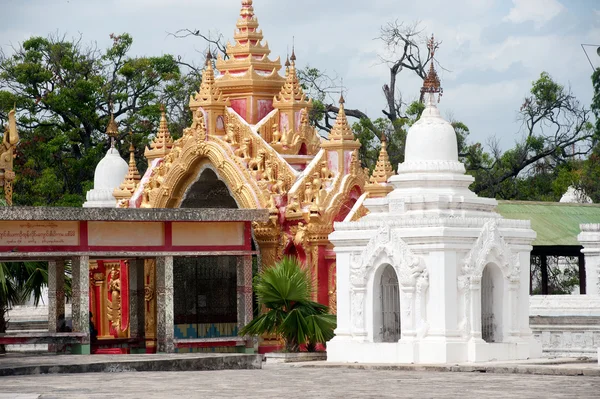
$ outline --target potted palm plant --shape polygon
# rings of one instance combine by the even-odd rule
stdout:
[[[293,257],[285,257],[272,267],[263,269],[255,278],[254,285],[259,306],[265,311],[240,330],[240,335],[253,335],[274,334],[282,338],[285,343],[285,353],[299,353],[302,345],[313,349],[317,343],[324,344],[334,336],[333,332],[336,326],[336,316],[329,314],[329,307],[310,300],[313,289],[312,280],[308,271]],[[305,359],[306,355],[296,357]],[[295,356],[286,356],[292,358]]]

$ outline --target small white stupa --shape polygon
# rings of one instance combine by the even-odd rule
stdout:
[[[584,204],[589,203],[593,203],[592,199],[587,195],[583,189],[574,187],[575,186],[569,186],[567,190],[560,199],[559,202],[564,203],[580,203]]]
[[[129,169],[129,165],[120,155],[114,144],[115,139],[118,135],[118,127],[111,112],[111,118],[106,131],[111,141],[111,146],[104,158],[100,161],[96,167],[94,177],[94,188],[86,193],[86,201],[82,207],[117,207],[117,201],[113,194],[114,189],[119,187],[127,174]]]
[[[536,236],[528,221],[504,219],[494,211],[497,203],[494,199],[479,197],[468,189],[474,178],[465,174],[464,165],[458,161],[457,140],[453,127],[439,115],[435,96],[442,91],[432,62],[423,90],[426,107],[419,121],[412,126],[407,134],[405,162],[398,166],[398,174],[388,180],[395,189],[383,198],[366,199],[364,203],[371,213],[357,221],[335,223],[335,230],[329,237],[336,253],[337,277],[337,335],[327,344],[328,362],[401,363],[441,363],[520,359],[541,355],[541,347],[533,338],[529,325],[529,270],[531,245]]]

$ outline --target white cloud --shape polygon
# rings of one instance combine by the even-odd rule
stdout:
[[[538,28],[542,26],[549,21],[560,14],[564,10],[564,6],[556,0],[513,0],[514,6],[510,10],[508,15],[503,18],[503,21],[506,21],[514,23],[521,23],[530,21],[534,22],[535,26]]]

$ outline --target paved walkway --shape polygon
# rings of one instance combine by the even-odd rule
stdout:
[[[143,354],[121,355],[84,355],[24,354],[9,354],[0,357],[0,382],[3,377],[9,376],[39,374],[121,372],[184,371],[196,371],[234,369],[260,369],[262,365],[262,355],[227,353],[220,354],[214,353],[189,353],[187,354]]]
[[[233,370],[194,372],[139,372],[100,374],[73,374],[0,377],[0,399],[65,398],[94,398],[117,397],[124,399],[135,398],[342,398],[487,398],[599,398],[600,378],[594,377],[543,376],[510,374],[427,372],[394,370],[333,368],[308,368],[285,365],[266,365],[262,370]]]

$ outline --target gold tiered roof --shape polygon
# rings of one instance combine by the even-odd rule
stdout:
[[[395,174],[394,173],[387,151],[387,142],[385,134],[382,134],[381,148],[376,166],[372,173],[368,184],[365,185],[365,191],[369,192],[371,197],[383,197],[393,190],[393,187],[387,183],[388,179]]]
[[[166,116],[165,110],[164,106],[161,106],[161,117],[160,122],[159,129],[154,140],[150,144],[150,148],[146,148],[144,154],[148,160],[152,160],[158,158],[163,158],[169,153],[173,146],[173,140],[169,131]]]
[[[304,107],[312,108],[312,100],[308,100],[301,87],[297,74],[295,64],[296,58],[294,50],[292,50],[291,63],[286,59],[286,80],[279,93],[275,98],[273,104],[275,107],[279,107],[284,104],[298,105],[298,108],[306,108]]]
[[[217,60],[217,69],[224,74],[227,72],[234,73],[242,73],[247,71],[252,68],[255,72],[263,72],[270,73],[281,70],[281,64],[279,58],[272,62],[268,57],[270,50],[267,43],[262,44],[263,35],[261,30],[257,29],[259,25],[252,5],[252,0],[242,0],[242,6],[234,35],[235,44],[232,45],[228,43],[226,51],[230,59],[224,60],[219,56]]]
[[[118,188],[114,189],[113,194],[115,198],[119,201],[123,199],[130,199],[138,184],[141,179],[141,176],[137,168],[135,158],[135,149],[133,143],[132,137],[132,133],[130,131],[130,136],[131,140],[129,149],[130,153],[129,166],[128,173],[121,184]]]
[[[251,0],[242,0],[242,6],[234,35],[235,44],[227,44],[226,52],[229,58],[224,60],[219,54],[215,65],[222,75],[217,81],[217,85],[225,91],[226,87],[229,91],[238,90],[240,86],[252,86],[269,87],[275,94],[284,82],[284,78],[277,73],[281,68],[281,63],[279,57],[273,61],[269,59],[270,50],[267,42],[261,43],[263,36],[262,31],[258,29],[258,21],[255,15]]]
[[[190,101],[189,106],[193,113],[198,107],[219,106],[226,106],[228,103],[227,99],[223,98],[222,92],[215,84],[215,76],[212,64],[212,56],[209,50],[207,56],[206,63],[206,67],[202,75],[202,80],[199,91],[195,95],[190,97]]]
[[[345,112],[344,105],[345,101],[343,95],[341,95],[339,102],[340,105],[338,114],[334,125],[329,134],[329,141],[338,140],[350,140],[354,141],[354,134],[347,120]]]

